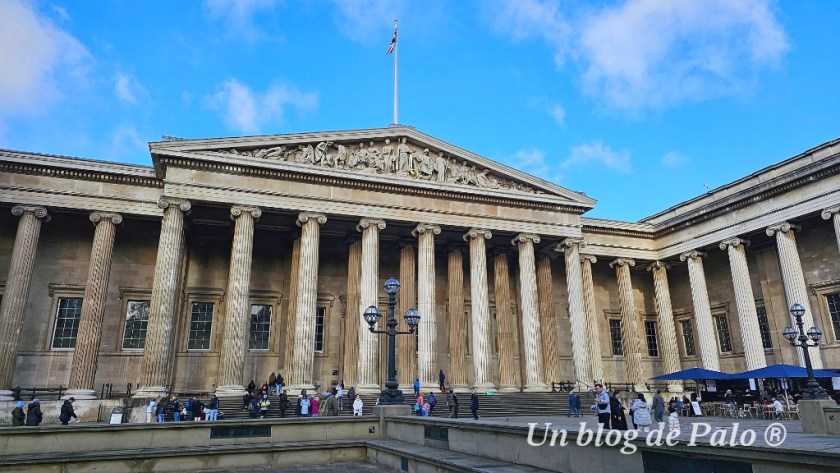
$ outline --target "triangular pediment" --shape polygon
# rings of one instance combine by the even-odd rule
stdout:
[[[550,201],[587,210],[596,204],[593,199],[454,146],[408,127],[393,127],[381,129],[193,140],[172,139],[149,144],[155,162],[162,156],[169,156],[263,166],[277,167],[298,172],[351,179],[436,188],[457,192],[503,194],[510,198]]]

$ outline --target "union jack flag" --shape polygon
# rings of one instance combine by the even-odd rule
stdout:
[[[397,41],[397,26],[395,21],[395,28],[394,32],[393,37],[385,54],[389,54],[393,53],[396,47]]]

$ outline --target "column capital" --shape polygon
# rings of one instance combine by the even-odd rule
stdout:
[[[680,261],[686,262],[689,259],[705,258],[708,255],[704,252],[696,250],[690,250],[692,251],[685,252],[680,255]]]
[[[301,212],[298,217],[296,222],[297,226],[301,226],[306,223],[310,220],[312,220],[319,224],[323,224],[327,222],[327,218],[324,214],[320,213]]]
[[[594,264],[597,263],[597,257],[593,255],[587,255],[581,254],[580,257],[580,262],[582,263],[585,261],[589,261],[590,264]]]
[[[124,220],[121,214],[109,212],[93,211],[89,216],[90,221],[96,226],[103,221],[110,221],[112,224],[117,225],[119,224]]]
[[[26,213],[32,213],[36,218],[43,219],[48,222],[51,219],[46,208],[41,206],[21,205],[16,205],[12,207],[11,212],[14,216],[20,216]]]
[[[191,202],[183,199],[172,198],[163,196],[157,202],[158,207],[164,210],[171,206],[175,206],[179,207],[182,212],[188,212],[191,208]]]
[[[357,225],[356,229],[361,232],[365,229],[370,228],[368,227],[374,226],[380,230],[386,229],[386,223],[384,220],[365,217],[360,220],[358,225]]]
[[[610,262],[609,265],[612,269],[617,266],[620,267],[626,265],[629,267],[633,267],[636,263],[634,259],[628,258],[623,258],[619,257]]]
[[[824,220],[828,220],[832,218],[833,216],[834,215],[840,213],[840,206],[835,206],[828,208],[824,209],[821,213],[821,215]]]
[[[468,241],[479,237],[483,237],[488,240],[492,238],[492,234],[490,230],[481,229],[475,228],[471,228],[468,232],[463,235],[463,240]]]
[[[577,246],[579,250],[586,247],[586,241],[582,238],[567,238],[556,244],[554,251],[557,252],[564,252],[566,248],[570,248],[573,246]]]
[[[433,224],[423,223],[419,223],[411,232],[413,236],[417,237],[418,235],[423,234],[427,232],[431,232],[435,235],[439,235],[441,232],[441,227],[437,225]]]
[[[646,271],[651,271],[659,269],[666,269],[666,270],[671,268],[671,265],[665,262],[661,261],[655,261],[651,263],[646,267]]]
[[[782,233],[786,233],[790,231],[798,231],[802,228],[798,225],[792,224],[788,222],[781,222],[781,223],[769,226],[766,228],[766,232],[767,236],[774,236],[778,232]]]
[[[527,233],[521,233],[515,237],[511,241],[512,246],[518,246],[519,244],[524,243],[530,241],[534,244],[538,244],[541,240],[539,235]]]
[[[730,247],[735,247],[742,246],[746,247],[750,245],[750,241],[746,239],[743,239],[739,237],[734,237],[722,241],[719,245],[721,250],[726,250]]]
[[[231,220],[236,220],[243,212],[250,213],[255,220],[259,218],[263,214],[260,208],[255,206],[239,205],[233,205],[230,210],[231,214]]]

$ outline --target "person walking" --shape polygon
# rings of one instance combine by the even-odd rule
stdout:
[[[279,404],[280,417],[283,418],[285,417],[285,413],[289,406],[288,391],[284,388],[279,396],[278,402]]]
[[[580,403],[581,405],[580,397],[573,391],[571,391],[569,397],[569,410],[566,417],[571,417],[573,414],[575,418],[580,418]]]
[[[192,397],[190,401],[190,415],[193,421],[200,421],[202,418],[202,413],[206,405],[195,397]]]
[[[334,389],[336,400],[337,410],[343,410],[343,401],[345,394],[344,388],[343,384],[338,384]]]
[[[675,407],[669,407],[669,411],[668,422],[669,433],[676,433],[673,435],[680,435],[681,431],[679,418]]]
[[[610,398],[610,408],[612,417],[611,422],[611,428],[618,430],[628,430],[627,421],[624,412],[625,409],[622,404],[619,396],[620,394],[620,390],[616,389]]]
[[[479,407],[479,398],[474,388],[471,389],[470,408],[472,413],[475,421],[479,419],[478,413]]]
[[[27,426],[39,426],[43,419],[43,415],[40,406],[40,400],[36,398],[27,406],[27,413],[25,422]]]
[[[731,389],[727,389],[724,396],[725,401],[729,404],[730,417],[735,418],[736,404],[735,399]]]
[[[433,415],[434,410],[437,403],[437,401],[436,397],[433,392],[430,391],[428,396],[427,398],[427,402],[430,406],[429,413],[430,416]]]
[[[651,423],[652,423],[650,409],[643,393],[638,393],[637,399],[632,403],[631,410],[633,413],[633,421],[637,430],[644,432],[649,432]]]
[[[163,423],[165,420],[165,416],[167,404],[165,398],[158,399],[155,414],[159,423]]]
[[[595,394],[594,403],[592,407],[598,417],[598,421],[605,429],[609,429],[611,426],[611,418],[610,399],[606,392],[601,384],[595,384]]]
[[[12,420],[12,426],[24,426],[25,424],[26,414],[23,409],[24,405],[24,401],[17,401],[16,406],[11,412]]]
[[[444,372],[441,368],[439,371],[438,379],[439,377],[439,387],[441,392],[446,392],[445,385],[445,381],[446,377]]]
[[[459,408],[458,399],[454,389],[450,388],[446,397],[447,401],[447,405],[449,413],[448,418],[458,418],[458,414]]]
[[[216,421],[218,418],[219,405],[219,401],[218,397],[214,394],[209,401],[206,412],[205,419],[208,421]]]
[[[151,423],[154,413],[155,415],[156,409],[156,400],[154,399],[149,400],[149,404],[146,409],[146,423]]]
[[[268,384],[269,394],[279,393],[280,392],[276,390],[277,378],[275,372],[271,372],[271,373],[268,379]]]
[[[72,404],[76,401],[74,397],[69,397],[71,398],[65,400],[61,407],[59,419],[62,425],[68,425],[70,419],[78,419],[77,415],[76,415]]]
[[[657,389],[655,394],[653,398],[653,404],[652,404],[654,415],[654,422],[659,423],[664,422],[665,403],[663,398],[661,394],[661,390]]]
[[[180,402],[178,398],[173,395],[172,398],[172,402],[173,414],[174,422],[180,422],[182,413],[182,407]]]
[[[337,416],[338,412],[337,389],[333,387],[331,394],[323,402],[320,407],[321,409],[321,416]]]
[[[413,386],[415,398],[417,398],[419,395],[420,397],[420,383],[419,379],[415,379]]]
[[[300,417],[310,417],[310,411],[311,403],[305,390],[303,390],[300,397],[298,402],[299,406],[298,412]]]
[[[363,414],[363,402],[360,396],[356,394],[353,404],[353,415],[356,416],[362,416]]]

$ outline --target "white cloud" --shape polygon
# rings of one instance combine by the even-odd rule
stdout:
[[[114,77],[114,90],[117,97],[123,105],[135,105],[138,101],[138,97],[144,97],[148,95],[147,91],[134,76],[121,72],[117,72]]]
[[[566,112],[564,108],[561,104],[557,103],[552,105],[547,108],[547,112],[553,117],[557,125],[561,126],[565,124]]]
[[[562,66],[567,58],[575,58],[581,69],[582,86],[586,93],[601,100],[609,107],[630,111],[667,108],[686,102],[740,94],[749,91],[762,71],[777,67],[789,48],[785,31],[772,10],[770,0],[715,0],[670,2],[658,0],[627,0],[618,5],[583,12],[574,18],[559,8],[560,0],[501,0],[501,12],[492,26],[497,30],[509,35],[514,41],[539,38],[553,49],[557,65]]]
[[[519,150],[511,156],[504,159],[507,164],[526,173],[536,176],[549,181],[558,182],[562,177],[557,171],[557,167],[550,164],[546,159],[546,154],[543,150],[534,148]]]
[[[692,160],[688,156],[676,151],[670,151],[662,157],[661,162],[663,166],[671,168],[678,168],[689,163]]]
[[[69,21],[71,18],[66,8],[59,6],[60,5],[50,4],[51,8],[56,14],[63,22]]]
[[[111,133],[110,142],[107,148],[108,155],[104,158],[108,160],[119,161],[129,160],[135,162],[144,162],[148,160],[148,142],[140,134],[134,125],[130,124],[121,124],[114,129]]]
[[[277,126],[283,123],[287,109],[291,107],[304,111],[315,109],[318,105],[318,97],[316,93],[301,91],[295,87],[283,84],[273,86],[263,93],[253,91],[246,85],[236,79],[229,79],[221,84],[217,93],[207,99],[207,105],[212,109],[220,111],[226,125],[231,130],[248,134],[259,133],[265,125],[272,125]]]
[[[203,0],[203,6],[206,13],[212,20],[221,20],[228,29],[230,34],[244,38],[252,43],[266,35],[256,24],[255,15],[272,11],[277,4],[277,0]]]
[[[571,149],[569,157],[559,165],[563,168],[568,168],[577,167],[581,165],[600,165],[620,173],[627,174],[632,172],[631,160],[629,152],[625,150],[619,151],[615,151],[598,141],[594,141],[589,143],[576,146]]]
[[[370,41],[381,40],[386,48],[391,38],[388,30],[394,19],[406,8],[406,0],[333,0],[336,17],[336,24],[343,33],[352,40],[365,43]]]
[[[78,40],[36,12],[31,4],[13,0],[0,0],[0,62],[3,66],[3,71],[0,75],[0,118],[14,114],[26,114],[42,112],[64,95],[69,87],[85,82],[92,60],[90,53]]]

